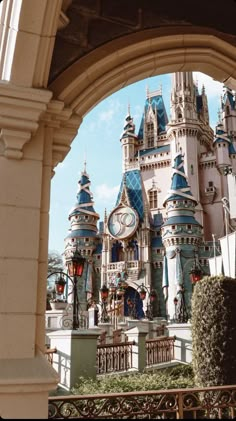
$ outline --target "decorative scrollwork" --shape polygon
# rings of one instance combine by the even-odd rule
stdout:
[[[231,419],[235,417],[236,402],[235,398],[236,394],[236,386],[223,386],[201,389],[188,389],[160,391],[119,393],[115,394],[78,396],[71,397],[63,396],[49,397],[49,409],[48,418],[54,419],[58,418],[97,419],[128,419],[146,418],[157,419],[174,419],[178,418],[182,419],[187,417],[200,419],[211,418]]]

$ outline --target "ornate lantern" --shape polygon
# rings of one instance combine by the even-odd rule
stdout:
[[[197,268],[196,265],[191,269],[190,274],[191,282],[194,283],[195,283],[201,280],[202,278],[202,273],[201,269]]]
[[[150,293],[150,302],[153,303],[156,299],[156,297],[157,295],[155,290],[152,290]]]
[[[60,277],[56,279],[55,284],[56,293],[59,295],[62,295],[64,293],[64,289],[66,284],[66,282],[63,276],[64,275],[60,275]]]
[[[173,301],[176,308],[178,302],[178,298],[176,296]]]
[[[100,289],[101,297],[103,301],[106,301],[108,297],[109,291],[108,287],[104,284],[102,288]]]
[[[67,264],[70,277],[71,276],[77,276],[81,277],[83,273],[85,258],[83,258],[77,249],[76,249],[71,258],[67,258]]]
[[[146,296],[146,290],[142,287],[139,292],[139,293],[141,300],[145,300]]]

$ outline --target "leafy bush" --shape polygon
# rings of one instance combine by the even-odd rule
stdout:
[[[181,388],[194,387],[193,373],[191,365],[178,365],[178,366],[161,370],[154,371],[151,373],[139,373],[123,375],[117,375],[105,376],[101,378],[93,379],[87,379],[80,377],[77,385],[73,389],[71,393],[83,395],[88,394],[129,392],[167,389]]]
[[[197,386],[208,386],[230,384],[236,384],[236,280],[231,278],[222,276],[214,277],[207,276],[203,278],[200,282],[195,285],[192,301],[192,336],[193,358],[193,367],[195,378],[195,382]]]

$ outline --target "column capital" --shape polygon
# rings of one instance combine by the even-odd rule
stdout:
[[[10,83],[0,82],[0,155],[7,157],[5,158],[21,159],[23,156],[23,149],[25,144],[30,140],[32,135],[37,131],[39,124],[40,117],[46,112],[48,104],[52,96],[52,92],[45,90],[21,87],[18,87]]]
[[[65,157],[71,149],[70,145],[72,141],[76,135],[79,127],[82,121],[82,117],[74,113],[70,107],[66,107],[63,101],[55,100],[51,100],[48,105],[47,112],[43,115],[43,120],[47,126],[54,129],[53,133],[52,156],[52,166],[54,167],[60,162],[62,162]]]

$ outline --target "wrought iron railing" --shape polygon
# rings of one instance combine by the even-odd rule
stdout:
[[[113,372],[117,372],[126,371],[132,367],[132,363],[133,351],[132,347],[135,342],[124,342],[117,344],[97,345],[97,374],[101,374]]]
[[[236,417],[236,385],[234,386],[225,386],[202,388],[162,390],[155,391],[119,393],[80,396],[76,395],[52,397],[49,398],[49,409],[48,418],[54,419],[58,418],[97,419],[182,419],[186,418],[195,419],[213,418],[216,419],[232,419]]]
[[[158,338],[146,340],[146,365],[148,366],[162,363],[167,362],[169,362],[174,359],[174,345],[175,337],[158,337]]]

